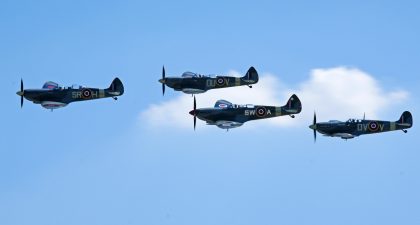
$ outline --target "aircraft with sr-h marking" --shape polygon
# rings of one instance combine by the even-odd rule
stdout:
[[[21,97],[21,108],[23,105],[24,98],[36,104],[41,104],[42,107],[52,110],[64,107],[73,102],[90,100],[110,97],[117,101],[117,97],[123,95],[124,91],[124,86],[119,78],[115,78],[111,84],[109,88],[103,89],[85,87],[78,85],[73,85],[70,87],[64,87],[60,86],[56,83],[50,81],[45,83],[41,89],[24,89],[23,84],[23,80],[21,80],[21,85],[20,90],[16,94]]]

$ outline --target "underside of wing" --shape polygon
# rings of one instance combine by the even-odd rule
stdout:
[[[41,101],[41,106],[47,109],[56,109],[61,108],[67,106],[67,103],[60,102],[48,101],[43,101],[42,103]]]
[[[353,134],[347,133],[335,133],[330,136],[335,137],[339,137],[343,139],[351,139],[356,137],[358,136]]]
[[[207,122],[207,125],[215,125],[220,128],[223,129],[230,129],[239,127],[243,125],[244,124],[239,122],[233,121],[228,121],[218,120],[220,121],[212,122]]]
[[[195,88],[184,88],[182,89],[181,90],[181,91],[187,94],[200,94],[206,92],[206,90],[199,89]]]

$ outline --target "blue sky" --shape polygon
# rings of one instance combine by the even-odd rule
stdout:
[[[161,125],[152,128],[144,116],[152,104],[162,105],[183,95],[169,90],[162,98],[159,80],[162,64],[166,66],[168,74],[180,74],[186,70],[204,73],[244,73],[249,66],[254,65],[262,76],[272,75],[282,84],[280,89],[299,90],[309,79],[313,69],[356,68],[372,77],[384,94],[402,90],[408,94],[402,101],[374,111],[381,119],[396,120],[404,110],[411,110],[415,122],[419,111],[420,35],[418,29],[420,21],[420,4],[415,1],[345,1],[295,1],[291,3],[275,1],[213,1],[208,3],[193,1],[162,2],[46,1],[1,1],[0,6],[0,70],[5,96],[1,112],[0,159],[0,224],[280,224],[418,224],[420,220],[420,176],[417,123],[406,135],[398,132],[367,136],[347,141],[319,136],[316,145],[312,139],[312,131],[307,128],[312,120],[304,116],[295,118],[299,126],[278,126],[254,122],[228,132],[212,127],[208,128],[200,122],[196,132],[191,128]],[[126,93],[116,102],[110,99],[79,103],[51,112],[26,101],[22,110],[16,94],[21,76],[27,88],[37,88],[49,79],[66,86],[75,83],[91,86],[107,87],[116,75],[125,83]],[[200,105],[207,98],[219,94],[215,91],[197,96]],[[317,109],[302,99],[304,111],[310,114]],[[330,110],[342,116],[344,110],[332,105]],[[189,109],[180,107],[165,112],[169,118],[176,111]],[[328,120],[324,105],[318,120]],[[349,91],[349,98],[356,94]]]

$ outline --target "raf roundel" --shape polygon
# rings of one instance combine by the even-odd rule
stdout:
[[[256,110],[256,115],[260,117],[262,117],[266,115],[266,109],[263,107],[258,107]]]
[[[84,99],[88,99],[91,98],[92,94],[91,90],[89,89],[84,89],[80,92],[82,92],[82,96]]]
[[[379,127],[378,123],[375,121],[371,122],[370,122],[368,126],[369,130],[372,132],[374,132],[378,131]]]
[[[225,80],[224,79],[219,77],[219,79],[218,77],[216,81],[219,86],[221,86],[225,84]]]
[[[220,105],[219,103],[219,108],[227,108],[227,104],[221,103]]]

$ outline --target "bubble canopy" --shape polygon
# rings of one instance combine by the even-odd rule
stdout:
[[[204,77],[210,77],[210,76],[198,74],[193,72],[187,71],[188,72],[184,72],[182,75],[183,78],[194,78],[201,77],[199,78]]]

